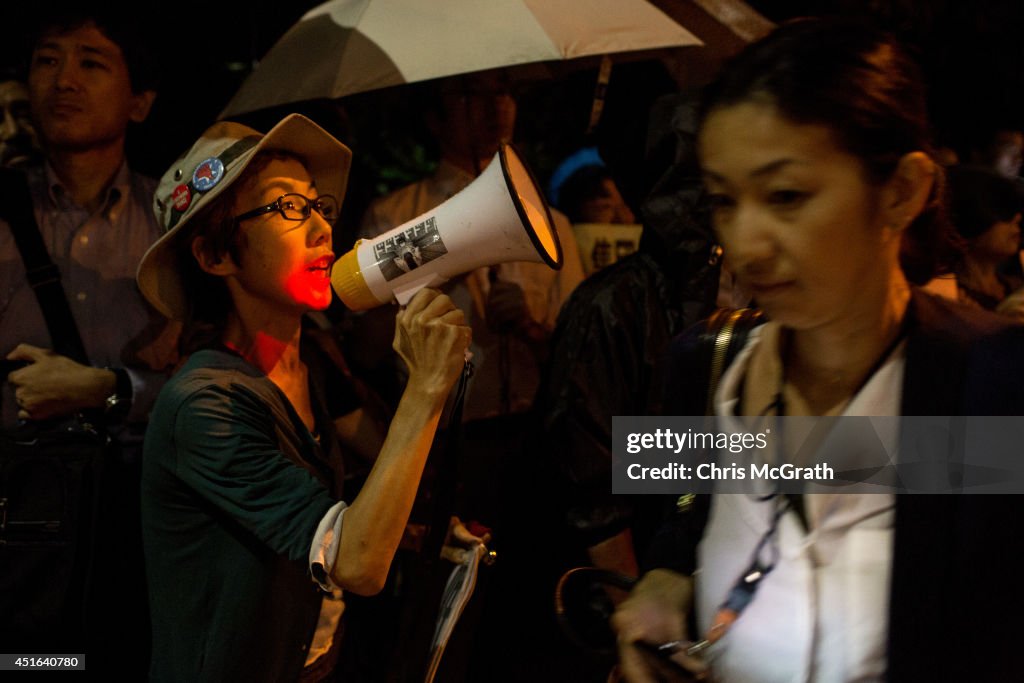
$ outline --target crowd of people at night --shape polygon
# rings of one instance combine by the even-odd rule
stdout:
[[[368,311],[346,310],[331,279],[348,237],[376,240],[465,190],[516,140],[517,119],[531,116],[508,69],[471,72],[409,87],[437,155],[431,174],[372,199],[346,191],[360,172],[358,139],[343,127],[344,100],[329,121],[285,108],[264,128],[253,117],[214,121],[155,179],[134,170],[133,130],[158,106],[167,61],[127,12],[93,3],[60,3],[35,26],[23,65],[0,71],[0,418],[0,653],[43,660],[78,655],[94,677],[163,681],[399,681],[424,679],[445,578],[477,548],[495,550],[435,672],[442,681],[1009,681],[1024,678],[1012,610],[1024,600],[1013,557],[1024,548],[1017,495],[847,493],[812,487],[791,493],[615,494],[615,416],[710,416],[724,429],[742,431],[761,418],[1024,416],[1023,126],[1001,125],[955,137],[970,144],[939,147],[920,64],[896,36],[862,19],[810,18],[788,21],[743,48],[706,84],[656,83],[609,101],[599,126],[542,182],[560,264],[497,261]],[[594,624],[570,623],[551,604],[560,575],[576,566],[590,566],[612,583],[583,590]],[[742,308],[738,348],[712,353],[717,321]],[[892,454],[904,448],[897,433],[881,443]],[[604,647],[583,644],[592,625]],[[405,273],[423,262],[410,248]]]

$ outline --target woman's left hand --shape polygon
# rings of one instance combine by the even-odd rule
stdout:
[[[491,538],[490,530],[483,532],[482,536],[473,535],[457,516],[451,516],[447,537],[441,551],[442,558],[459,565],[464,560],[466,549],[479,544],[487,545]]]

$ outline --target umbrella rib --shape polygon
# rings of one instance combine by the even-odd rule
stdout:
[[[370,0],[363,0],[363,5],[356,19],[344,39],[344,45],[342,45],[339,52],[343,58],[349,47],[352,35],[359,29],[359,26],[369,8]],[[339,69],[333,80],[331,92],[337,92],[341,83],[348,76]]]

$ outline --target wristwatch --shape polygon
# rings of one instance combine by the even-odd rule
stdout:
[[[106,368],[115,374],[116,381],[114,392],[105,398],[104,414],[108,419],[117,420],[123,419],[128,413],[131,407],[133,394],[132,386],[130,377],[124,368]]]

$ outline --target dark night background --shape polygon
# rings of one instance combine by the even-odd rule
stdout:
[[[1024,25],[1024,3],[1019,0],[805,0],[751,0],[747,3],[775,23],[802,16],[829,14],[868,16],[901,37],[922,64],[928,82],[935,133],[939,143],[961,149],[999,127],[1024,129],[1024,53],[1020,27]],[[158,178],[219,114],[257,60],[318,0],[203,0],[177,3],[134,2],[131,6],[140,27],[163,57],[162,85],[150,118],[129,134],[128,155],[133,168]],[[264,131],[289,110],[305,113],[354,148],[354,166],[334,248],[340,253],[350,247],[360,214],[374,195],[413,180],[430,169],[433,154],[411,113],[415,88],[346,97],[344,116],[327,103],[310,103],[240,119]],[[585,130],[594,88],[594,69],[582,69],[557,81],[537,81],[522,86],[517,138],[537,176],[544,182],[558,160],[587,142]],[[30,49],[31,27],[42,4],[41,0],[3,0],[0,23],[0,67],[23,76]],[[634,62],[614,68],[608,96],[646,120],[644,100],[667,77],[656,62]],[[709,49],[688,48],[682,61],[693,59],[686,71],[697,83],[714,69]],[[689,0],[652,0],[656,6],[681,5]],[[514,653],[519,643],[504,646]],[[577,0],[584,9],[588,0]]]
[[[958,149],[996,126],[1024,127],[1024,69],[1024,49],[1019,30],[1024,18],[1024,3],[1002,0],[965,3],[954,0],[822,0],[818,2],[790,0],[757,0],[747,3],[773,21],[815,14],[849,14],[871,17],[908,42],[926,71],[938,141]],[[230,0],[221,2],[133,5],[141,26],[163,53],[163,85],[150,119],[130,136],[129,156],[133,166],[157,178],[220,112],[254,63],[315,1]],[[374,194],[402,184],[430,168],[430,148],[410,142],[418,136],[417,122],[402,118],[408,106],[409,90],[347,97],[347,122],[323,102],[288,108],[306,113],[350,144],[357,164],[347,205],[350,221]],[[521,95],[518,138],[539,177],[544,178],[558,158],[582,144],[593,84],[592,70],[579,72],[553,86],[549,81],[526,85]],[[6,3],[0,29],[0,65],[23,69],[35,5]],[[643,63],[620,68],[618,83],[648,79]],[[244,122],[265,130],[286,111],[276,111],[245,118]],[[701,60],[701,48],[688,49],[697,63]],[[614,71],[609,92],[618,87]],[[681,0],[655,0],[661,6]]]

